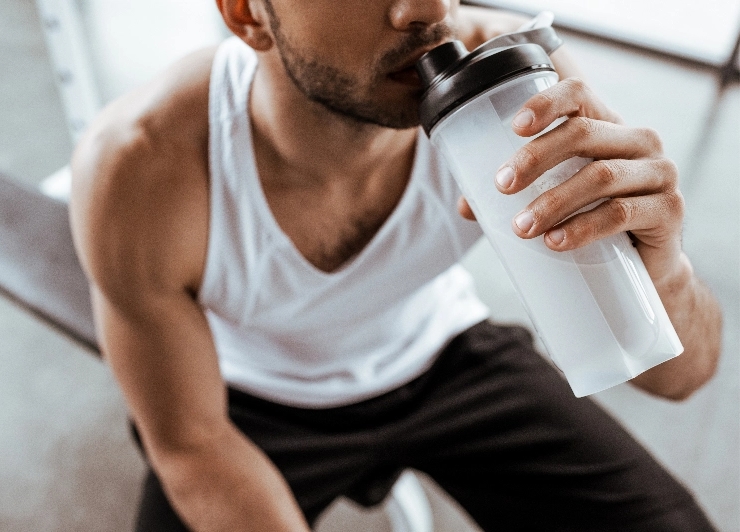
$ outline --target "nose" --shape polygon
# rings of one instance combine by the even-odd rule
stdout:
[[[395,0],[392,5],[389,14],[390,22],[393,28],[399,31],[407,31],[417,26],[429,26],[443,21],[449,13],[451,8],[451,0]]]

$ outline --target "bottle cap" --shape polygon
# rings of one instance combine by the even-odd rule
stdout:
[[[498,46],[493,39],[468,53],[462,42],[454,41],[443,44],[429,51],[417,61],[416,68],[421,80],[423,92],[420,105],[420,115],[421,123],[427,135],[441,119],[458,107],[479,94],[516,77],[536,71],[555,71],[546,52],[537,44],[529,43],[503,47]]]

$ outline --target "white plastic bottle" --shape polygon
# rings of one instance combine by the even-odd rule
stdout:
[[[573,251],[555,252],[546,247],[543,238],[521,239],[511,229],[512,218],[543,192],[566,180],[591,161],[579,158],[569,159],[544,174],[524,190],[512,195],[501,194],[495,187],[494,174],[528,139],[517,136],[511,129],[512,119],[530,97],[557,83],[558,78],[544,50],[536,44],[522,44],[500,48],[486,43],[469,54],[459,40],[439,46],[422,57],[417,65],[425,89],[420,108],[422,123],[434,146],[441,151],[483,230],[502,262],[550,356],[566,377],[576,396],[585,396],[619,384],[681,353],[683,348],[641,259],[625,233],[609,237]]]

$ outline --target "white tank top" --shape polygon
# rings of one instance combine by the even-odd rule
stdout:
[[[256,168],[247,105],[249,90],[258,61],[255,52],[236,37],[226,40],[218,49],[212,68],[209,102],[210,140],[210,221],[206,268],[199,298],[208,320],[224,380],[233,387],[278,403],[311,408],[332,407],[359,401],[394,389],[422,374],[452,337],[489,316],[488,309],[475,295],[470,275],[456,262],[481,234],[478,224],[461,219],[455,207],[460,192],[422,131],[418,136],[413,171],[400,203],[366,247],[336,272],[327,273],[310,264],[276,222],[265,198]]]

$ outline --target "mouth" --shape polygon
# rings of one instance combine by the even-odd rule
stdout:
[[[416,62],[425,54],[437,46],[442,43],[438,43],[434,45],[426,47],[416,52],[397,69],[389,73],[387,77],[393,81],[405,85],[417,88],[421,86],[421,81],[415,67]]]
[[[414,66],[412,66],[390,73],[387,77],[393,81],[401,84],[416,87],[420,86],[421,82],[417,72]]]

